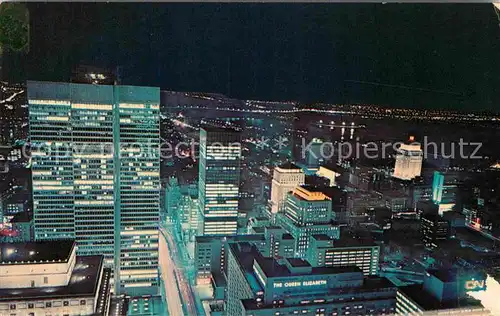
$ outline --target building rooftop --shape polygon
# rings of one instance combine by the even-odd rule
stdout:
[[[254,258],[261,267],[265,275],[272,277],[284,276],[316,274],[319,275],[324,274],[328,274],[351,273],[358,272],[362,273],[362,270],[355,266],[337,267],[312,267],[311,272],[309,273],[305,273],[299,272],[293,273],[284,265],[278,263],[275,259],[263,257],[257,250],[254,251],[258,254]],[[292,258],[286,258],[292,264],[297,264],[293,267],[303,267],[311,265],[304,260]]]
[[[427,213],[427,214],[422,215],[422,218],[424,218],[430,221],[435,222],[447,222],[447,220],[443,218],[443,217],[438,214],[431,213]]]
[[[50,287],[30,288],[22,288],[4,289],[0,288],[0,301],[29,300],[27,299],[45,298],[43,299],[52,298],[64,298],[88,296],[95,296],[99,283],[100,273],[103,266],[103,256],[78,256],[71,277],[70,282],[65,286]],[[109,274],[109,270],[105,271]]]
[[[382,290],[386,290],[387,296],[390,299],[394,299],[394,295],[392,291],[396,291],[396,287],[394,284],[384,277],[369,276],[364,278],[363,284],[359,287],[339,288],[335,289],[329,288],[328,292],[314,293],[307,293],[307,296],[304,296],[304,293],[296,292],[296,296],[302,296],[310,302],[308,303],[292,305],[287,305],[287,307],[298,306],[305,308],[309,307],[313,305],[319,306],[327,304],[334,304],[339,302],[337,295],[345,296],[350,293],[357,294],[366,292],[370,292]],[[241,301],[245,309],[245,310],[274,309],[277,308],[271,304],[264,304],[258,303],[253,299],[245,299]],[[366,298],[360,299],[366,302]],[[315,299],[320,299],[316,303]]]
[[[302,169],[293,163],[287,161],[287,162],[284,163],[278,166],[278,168],[283,169],[295,169],[299,170]]]
[[[295,267],[307,267],[311,265],[306,261],[302,259],[298,258],[287,258],[288,263],[289,261],[290,266]]]
[[[22,212],[15,214],[11,220],[11,223],[24,223],[31,222],[33,218],[32,214],[31,214],[27,212]]]
[[[346,172],[346,169],[336,164],[330,163],[325,164],[321,165],[321,167],[335,172],[339,174]]]
[[[227,284],[226,278],[222,275],[223,274],[219,272],[215,272],[213,273],[212,274],[212,282],[214,283],[215,287],[225,287]]]
[[[252,227],[252,230],[257,234],[264,234],[265,232],[265,227]]]
[[[232,125],[228,125],[224,127],[214,126],[215,125],[210,125],[210,122],[204,122],[206,123],[202,125],[201,128],[207,132],[209,132],[216,133],[214,132],[221,133],[239,133],[240,131],[238,128]]]
[[[312,186],[302,185],[302,186],[295,188],[292,192],[293,196],[301,200],[308,201],[327,201],[332,199],[326,195]]]
[[[254,241],[265,240],[265,236],[262,234],[250,234],[246,235],[234,235],[230,236],[224,235],[202,236],[197,236],[195,237],[196,243],[208,243],[212,242],[216,240],[220,240],[220,241],[224,240],[240,242],[249,241]]]
[[[458,270],[456,269],[434,269],[426,271],[443,282],[454,282],[459,279],[458,278]]]
[[[325,234],[315,234],[311,237],[319,241],[333,241],[333,247],[365,247],[376,246],[376,243],[372,240],[364,238],[360,238],[345,234],[341,234],[341,239],[334,239]]]
[[[285,240],[292,240],[294,239],[292,235],[288,233],[284,233],[286,234],[283,234],[282,239]]]
[[[410,286],[399,287],[398,290],[403,293],[410,298],[419,305],[425,310],[453,309],[459,307],[480,307],[482,306],[480,302],[476,300],[470,298],[466,298],[455,300],[446,301],[442,302],[424,290],[422,284],[408,285]]]
[[[59,240],[55,241],[42,241],[26,243],[4,243],[0,244],[0,265],[24,264],[33,263],[67,262],[69,259],[72,251],[75,246],[75,242],[72,240]]]

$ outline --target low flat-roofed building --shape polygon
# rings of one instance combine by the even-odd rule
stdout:
[[[225,254],[225,245],[227,241],[241,242],[245,241],[253,244],[262,249],[266,246],[266,242],[264,234],[249,234],[251,235],[215,236],[195,236],[195,254],[196,284],[210,284],[214,274],[222,274],[225,268],[227,258]]]
[[[397,287],[387,279],[373,276],[366,277],[360,269],[354,266],[342,267],[312,267],[307,261],[298,258],[276,259],[265,257],[253,246],[247,243],[233,243],[228,246],[227,295],[226,314],[231,316],[248,315],[292,315],[296,314],[321,315],[368,315],[393,314],[395,310]]]
[[[283,228],[276,226],[269,226],[265,227],[257,227],[253,228],[253,234],[228,236],[197,236],[195,239],[195,256],[196,278],[196,284],[212,284],[215,290],[214,279],[216,275],[225,275],[224,271],[227,263],[226,244],[230,243],[247,242],[257,247],[264,255],[278,258],[281,257],[291,257],[294,253],[295,242],[292,236],[286,232]]]
[[[453,301],[441,302],[430,294],[424,291],[421,284],[416,284],[398,288],[396,308],[396,315],[454,315],[474,316],[485,315],[492,315],[490,311],[486,310],[480,303],[467,298]]]
[[[103,256],[76,256],[75,241],[59,240],[57,241],[44,241],[28,243],[18,243],[0,244],[0,315],[19,316],[52,315],[107,315],[109,308],[109,299],[111,271],[103,266]]]
[[[380,246],[371,241],[344,236],[337,240],[331,238],[324,234],[319,234],[311,236],[310,244],[307,253],[307,261],[313,266],[319,267],[324,266],[329,267],[356,266],[360,268],[365,275],[377,275],[379,270]]]
[[[416,284],[398,288],[396,307],[396,311],[397,315],[483,315],[491,315],[489,311],[484,309],[480,302],[465,294],[474,286],[484,288],[485,284],[485,277],[478,272],[468,273],[464,271],[459,272],[457,269],[444,269],[438,270],[434,269],[428,271],[424,276],[424,280],[423,284]],[[472,280],[467,280],[469,276]]]

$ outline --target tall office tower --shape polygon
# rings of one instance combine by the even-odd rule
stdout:
[[[274,169],[272,182],[271,193],[271,210],[272,214],[276,214],[279,211],[283,209],[283,204],[286,198],[287,193],[293,190],[298,186],[305,184],[305,175],[301,169],[295,165],[291,163],[287,162],[279,166]]]
[[[221,128],[206,126],[200,129],[199,185],[198,189],[201,225],[199,227],[202,235],[235,235],[237,232],[238,204],[240,181],[241,139],[240,131],[232,128]]]
[[[302,258],[306,258],[306,252],[309,246],[311,236],[315,234],[325,234],[331,238],[338,239],[340,235],[339,226],[333,223],[332,203],[331,198],[316,189],[305,186],[296,188],[293,192],[288,193],[284,213],[277,216],[277,223],[290,233],[294,239],[295,243],[295,256]]]
[[[421,227],[422,241],[425,247],[432,249],[438,248],[441,243],[447,241],[450,231],[450,225],[448,221],[444,219],[438,214],[424,214],[421,218]]]
[[[159,88],[41,82],[28,82],[28,93],[30,132],[32,147],[32,168],[35,240],[73,238],[77,241],[78,255],[104,255],[106,265],[114,268],[114,279],[115,293],[126,293],[130,295],[156,294],[158,283],[158,231],[160,182],[159,177]]]
[[[402,144],[397,150],[395,166],[393,177],[403,180],[410,180],[415,178],[421,175],[422,164],[423,160],[423,152],[420,144],[414,142],[414,138],[412,135],[409,140],[412,143],[406,144]]]
[[[323,148],[323,140],[318,138],[313,138],[309,145],[310,145],[307,151],[305,151],[305,160],[308,168],[318,168],[325,162],[325,158],[324,158],[327,154],[325,151],[330,148]],[[331,153],[328,153],[328,158],[331,157]]]
[[[459,190],[460,180],[460,172],[449,171],[443,172],[438,171],[434,171],[432,187],[432,200],[435,204],[439,205],[439,213],[441,216],[444,212],[452,210],[458,201]]]

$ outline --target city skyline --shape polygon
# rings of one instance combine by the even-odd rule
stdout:
[[[7,3],[0,7],[0,316],[230,316],[311,315],[320,316],[415,315],[500,315],[497,297],[500,292],[500,163],[498,97],[500,65],[493,62],[500,54],[498,15],[491,4],[237,4]]]

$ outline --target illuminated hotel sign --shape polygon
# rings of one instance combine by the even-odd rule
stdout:
[[[485,286],[485,280],[469,280],[465,282],[465,290],[469,291],[473,291],[484,290]]]
[[[305,281],[299,282],[301,281],[285,282],[275,282],[274,284],[274,288],[281,288],[286,287],[284,288],[297,287],[301,287],[299,286],[306,287],[311,286],[326,285],[328,281],[324,280],[315,280],[313,281]]]

